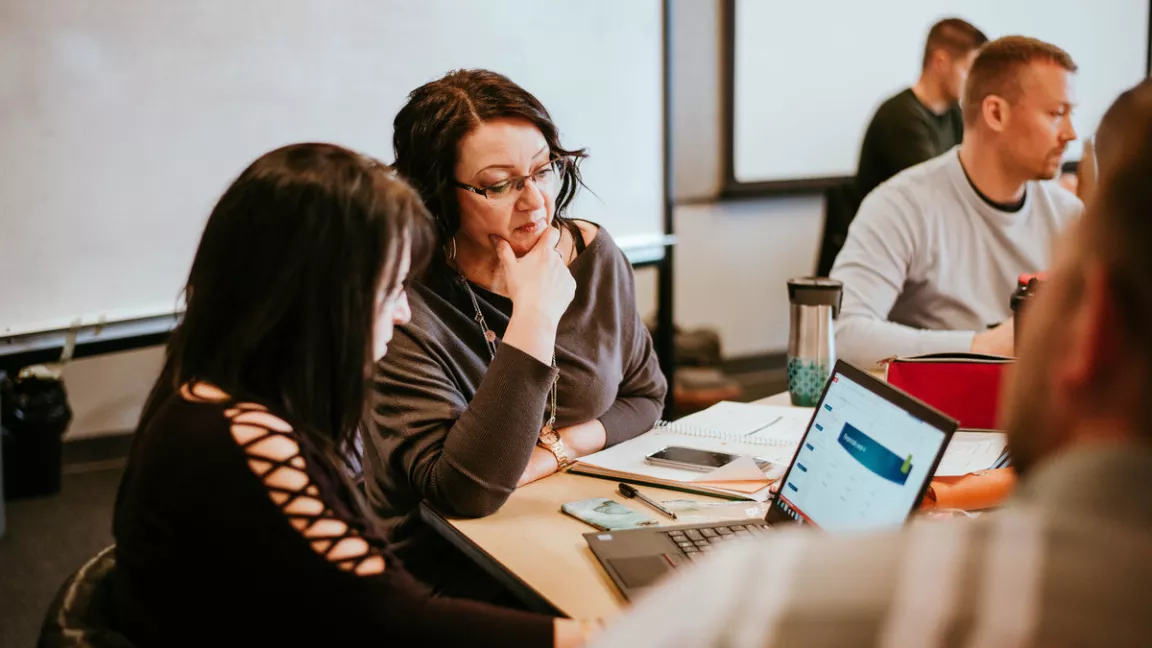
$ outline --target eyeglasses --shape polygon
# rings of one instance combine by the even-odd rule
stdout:
[[[558,158],[552,160],[529,175],[511,177],[485,187],[477,187],[456,181],[452,181],[454,186],[482,196],[494,203],[504,204],[517,200],[529,181],[533,182],[540,191],[550,194],[555,194],[561,183],[561,178],[567,162],[566,158]]]

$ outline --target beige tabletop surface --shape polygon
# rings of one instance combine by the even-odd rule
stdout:
[[[564,503],[595,497],[611,498],[650,516],[660,516],[639,502],[622,498],[616,493],[617,481],[567,474],[556,474],[517,490],[496,514],[479,519],[445,519],[428,509],[424,510],[425,519],[441,533],[525,598],[534,599],[533,604],[543,611],[556,611],[574,618],[610,618],[626,604],[587,546],[583,534],[596,531],[591,526],[559,512]],[[664,519],[666,524],[718,521],[750,517],[764,507],[753,502],[718,504],[724,500],[641,485],[640,490],[657,501],[688,500],[717,503],[676,522]],[[758,401],[765,404],[790,405],[787,392]]]

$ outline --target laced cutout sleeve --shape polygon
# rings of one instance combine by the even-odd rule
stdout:
[[[341,569],[361,575],[381,574],[386,568],[382,554],[343,521],[324,503],[306,471],[306,461],[295,438],[291,425],[255,404],[239,403],[225,411],[231,422],[231,434],[247,455],[249,468],[261,479],[271,499],[289,520],[292,526],[308,540],[312,549]]]
[[[393,560],[383,539],[373,536],[326,484],[327,469],[292,425],[261,404],[239,401],[218,387],[200,381],[180,388],[178,398],[198,406],[170,409],[144,433],[168,433],[167,443],[140,446],[155,454],[142,461],[165,462],[162,469],[140,472],[153,482],[133,487],[162,493],[172,479],[176,494],[154,515],[163,516],[161,527],[177,529],[174,539],[166,535],[162,541],[178,543],[179,551],[147,552],[148,557],[195,556],[193,564],[179,563],[189,581],[175,581],[161,598],[165,605],[144,616],[155,619],[185,607],[212,610],[202,631],[215,632],[214,622],[246,625],[243,632],[282,638],[259,645],[360,645],[366,637],[384,637],[395,646],[498,645],[552,647],[553,623],[549,617],[468,601],[435,596],[409,575],[400,561]],[[217,597],[185,606],[168,604],[215,587]],[[243,544],[219,540],[221,524],[241,534]],[[213,478],[203,493],[185,487],[190,480],[202,479],[209,471]],[[124,547],[136,542],[151,543],[140,531],[126,536]],[[205,501],[212,505],[212,514],[202,515]],[[245,611],[258,610],[248,619]],[[165,562],[156,569],[172,568]]]

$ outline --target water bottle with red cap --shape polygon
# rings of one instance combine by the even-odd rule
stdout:
[[[1018,352],[1021,337],[1023,312],[1027,304],[1037,293],[1046,276],[1044,272],[1034,274],[1021,274],[1018,279],[1017,286],[1010,298],[1010,307],[1013,313],[1014,323],[1013,329],[1014,345]]]

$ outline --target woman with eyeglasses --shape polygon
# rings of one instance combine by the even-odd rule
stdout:
[[[386,353],[394,328],[410,318],[404,283],[426,262],[433,223],[413,189],[378,162],[334,145],[299,143],[259,157],[226,191],[209,218],[186,284],[186,311],[168,346],[166,363],[142,416],[115,506],[116,568],[110,582],[114,628],[136,646],[344,646],[377,644],[410,646],[489,645],[573,646],[581,641],[584,628],[574,622],[468,601],[436,597],[404,571],[343,468],[364,412],[374,365]]]
[[[533,95],[500,74],[484,70],[458,70],[414,90],[394,121],[395,169],[419,191],[437,224],[438,245],[426,277],[411,285],[412,322],[398,328],[390,354],[378,367],[374,408],[364,454],[369,500],[385,519],[407,565],[438,592],[483,598],[499,597],[483,576],[420,521],[417,507],[423,500],[447,515],[477,517],[495,513],[517,487],[562,470],[575,459],[648,431],[661,413],[667,386],[655,356],[651,339],[638,313],[631,265],[603,227],[568,217],[568,210],[582,183],[579,169],[586,152],[563,147],[549,113]]]

